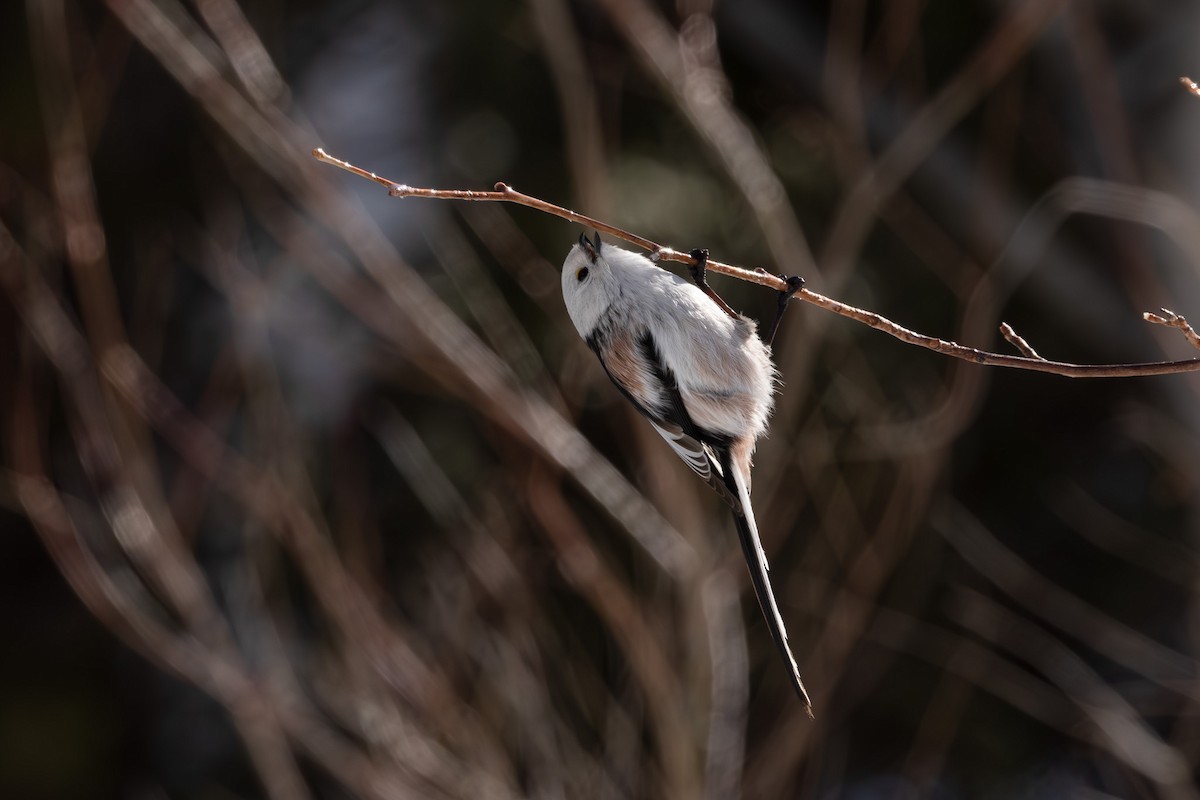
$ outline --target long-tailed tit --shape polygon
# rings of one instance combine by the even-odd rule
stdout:
[[[769,580],[767,559],[762,547],[750,499],[751,461],[757,438],[765,432],[777,381],[769,344],[759,340],[754,322],[734,312],[709,288],[704,278],[707,251],[693,251],[692,283],[661,269],[643,256],[600,242],[598,232],[593,242],[582,235],[565,260],[561,279],[565,305],[577,330],[597,356],[611,380],[682,459],[730,505],[757,598],[796,691],[811,716],[811,703],[797,668]],[[804,282],[793,277],[780,297],[780,317],[790,297]],[[779,319],[777,315],[769,340],[773,338]]]

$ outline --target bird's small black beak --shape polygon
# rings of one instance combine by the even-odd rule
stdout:
[[[590,261],[594,263],[599,254],[601,244],[597,231],[594,242],[590,240],[586,237],[586,232],[581,233],[578,241],[580,246],[583,250]]]

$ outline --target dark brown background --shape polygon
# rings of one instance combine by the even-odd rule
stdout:
[[[278,2],[31,2],[7,6],[0,29],[0,446],[0,796],[18,798],[440,797],[1195,798],[1198,733],[1196,378],[1079,381],[956,363],[796,303],[776,346],[782,381],[777,414],[756,460],[755,503],[791,639],[816,703],[817,721],[804,718],[763,628],[726,513],[617,394],[571,328],[559,298],[557,267],[579,228],[521,208],[389,199],[381,188],[311,161],[315,145],[397,180],[424,186],[487,188],[497,179],[683,249],[705,245],[720,260],[805,275],[812,289],[878,312],[918,331],[1008,353],[996,326],[1007,320],[1047,358],[1096,364],[1192,357],[1184,337],[1140,320],[1162,305],[1198,318],[1197,155],[1200,103],[1177,82],[1195,63],[1197,9],[1183,2],[766,2]],[[774,306],[770,292],[717,277],[712,282],[734,306],[762,319]]]

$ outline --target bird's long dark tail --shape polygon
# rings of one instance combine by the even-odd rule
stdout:
[[[729,490],[739,501],[740,506],[733,509],[734,520],[757,599],[777,648],[789,672],[790,679],[809,716],[813,716],[812,704],[802,680],[793,654],[789,645],[786,630],[776,602],[770,581],[768,563],[762,547],[751,503],[746,479],[734,465],[726,452],[722,461],[723,477]]]

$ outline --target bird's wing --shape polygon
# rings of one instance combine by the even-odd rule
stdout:
[[[789,676],[794,689],[803,703],[808,714],[812,716],[812,704],[801,678],[796,661],[789,644],[786,629],[775,599],[769,576],[769,566],[762,546],[751,503],[745,471],[740,465],[734,462],[727,450],[722,457],[725,480],[730,491],[737,494],[739,502],[733,514],[744,556],[758,601],[778,651],[789,669]]]
[[[685,432],[679,425],[669,421],[649,418],[653,427],[672,449],[691,469],[711,486],[731,507],[736,508],[738,504],[737,498],[732,494],[725,483],[720,464],[712,448]]]
[[[739,503],[725,483],[717,451],[695,424],[688,413],[673,373],[664,364],[651,334],[646,331],[637,336],[622,326],[607,326],[587,339],[587,343],[596,354],[612,382],[648,421],[678,456],[733,508]]]
[[[737,497],[729,490],[724,474],[719,452],[727,444],[718,437],[701,430],[694,422],[685,404],[673,372],[664,364],[656,344],[650,333],[646,332],[639,338],[637,349],[644,360],[661,400],[657,414],[646,414],[654,428],[682,460],[707,483],[735,510],[739,505]]]

